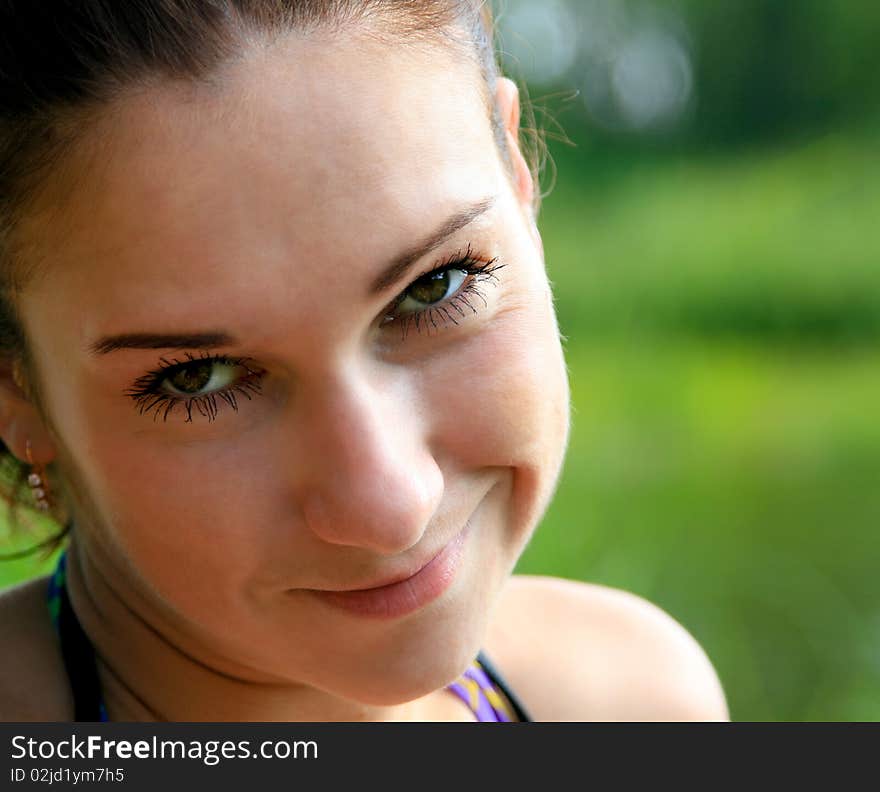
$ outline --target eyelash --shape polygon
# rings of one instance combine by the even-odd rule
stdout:
[[[153,412],[154,423],[161,413],[164,422],[177,404],[183,404],[186,415],[185,423],[192,422],[194,407],[212,423],[219,412],[218,398],[223,399],[234,411],[238,411],[237,392],[251,400],[253,395],[262,393],[261,379],[266,372],[249,366],[251,359],[217,355],[204,351],[198,357],[189,352],[183,353],[188,361],[160,358],[160,368],[139,377],[125,393],[133,399],[140,415]],[[190,366],[195,362],[206,362],[245,368],[249,374],[231,386],[208,394],[184,397],[168,393],[160,389],[164,381]]]
[[[152,412],[154,422],[161,416],[164,423],[177,404],[183,404],[187,423],[192,422],[194,408],[211,423],[219,413],[219,397],[237,413],[238,409],[237,392],[251,400],[253,395],[262,393],[261,381],[266,372],[251,365],[251,359],[217,355],[204,351],[198,356],[188,352],[184,353],[186,360],[160,358],[160,367],[138,378],[125,394],[133,399],[140,415]],[[440,266],[418,277],[392,302],[390,310],[396,309],[406,298],[410,290],[421,281],[452,271],[466,272],[467,280],[454,296],[445,301],[405,315],[399,319],[387,315],[382,326],[400,322],[402,339],[405,340],[408,329],[414,323],[417,332],[421,332],[421,324],[427,325],[429,321],[435,330],[439,328],[434,316],[443,316],[441,327],[450,321],[459,325],[448,309],[454,309],[462,317],[466,316],[459,304],[465,304],[474,314],[478,313],[469,300],[469,295],[476,295],[488,306],[485,297],[478,287],[482,280],[498,280],[495,273],[506,265],[497,263],[497,258],[483,260],[474,256],[470,244],[465,252],[459,251]],[[162,383],[197,362],[243,367],[248,375],[229,387],[203,395],[181,397],[161,390]]]
[[[448,300],[405,315],[399,320],[386,318],[384,324],[401,321],[401,340],[405,340],[408,328],[414,324],[417,332],[421,332],[420,323],[423,318],[426,326],[429,320],[434,329],[439,329],[434,317],[442,314],[445,318],[441,322],[441,327],[451,321],[458,326],[458,322],[448,309],[453,308],[462,317],[466,316],[459,304],[465,304],[475,314],[479,311],[469,302],[468,295],[477,295],[487,307],[489,305],[479,287],[481,280],[491,280],[499,282],[495,273],[507,265],[497,263],[498,259],[483,260],[473,255],[470,244],[466,251],[454,254],[442,265],[420,276],[407,287],[392,303],[391,310],[400,305],[407,296],[407,292],[422,280],[451,271],[463,271],[469,278],[458,292]]]

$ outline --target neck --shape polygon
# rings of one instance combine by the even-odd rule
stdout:
[[[245,667],[193,639],[131,584],[127,583],[125,574],[109,574],[108,558],[97,557],[73,537],[68,552],[67,588],[75,613],[94,648],[100,682],[109,718],[114,721],[305,722],[335,721],[346,722],[376,721],[473,720],[473,714],[454,696],[442,689],[415,701],[388,707],[368,705],[285,679],[269,678],[252,668]]]

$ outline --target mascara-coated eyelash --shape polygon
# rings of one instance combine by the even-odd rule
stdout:
[[[184,353],[185,360],[160,358],[160,368],[139,377],[125,394],[133,399],[140,414],[153,413],[154,423],[161,415],[163,421],[167,421],[168,416],[178,404],[182,404],[186,417],[184,422],[192,422],[194,409],[211,423],[215,419],[220,409],[219,399],[237,412],[238,408],[237,393],[251,400],[253,394],[261,394],[261,380],[266,372],[251,365],[251,359],[217,355],[204,351],[198,357],[189,352]],[[179,375],[198,376],[206,371],[212,376],[199,389],[203,388],[214,379],[212,371],[218,365],[245,369],[246,374],[226,387],[203,394],[170,393],[161,386]]]
[[[391,306],[392,310],[396,309],[404,302],[411,291],[422,283],[444,286],[440,279],[452,272],[459,271],[466,274],[465,285],[450,297],[440,297],[426,308],[407,313],[400,317],[388,316],[382,324],[397,323],[401,324],[401,338],[405,340],[408,328],[414,325],[417,332],[421,332],[422,325],[427,326],[429,322],[435,330],[439,329],[436,319],[440,318],[441,326],[449,322],[459,325],[459,321],[452,315],[451,311],[456,311],[461,319],[467,316],[461,305],[466,305],[474,315],[478,312],[469,299],[471,295],[477,295],[483,302],[484,306],[489,306],[478,284],[484,280],[498,281],[496,273],[506,265],[497,263],[497,257],[487,261],[474,256],[470,244],[465,252],[460,251],[452,256],[446,263],[420,277],[395,299]]]

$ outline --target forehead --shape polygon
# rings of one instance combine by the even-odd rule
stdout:
[[[226,68],[212,87],[164,83],[127,95],[100,124],[102,146],[93,148],[90,163],[71,190],[60,221],[42,232],[49,266],[44,281],[63,289],[88,284],[90,295],[105,290],[122,313],[181,286],[190,291],[195,277],[203,284],[252,279],[261,266],[276,268],[282,261],[293,268],[301,282],[314,274],[324,281],[335,272],[368,271],[420,237],[463,203],[484,198],[499,170],[479,69],[459,52],[425,44],[395,46],[352,35],[330,40],[295,36],[252,51]]]

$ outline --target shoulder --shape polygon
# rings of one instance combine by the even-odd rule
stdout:
[[[598,585],[544,576],[513,576],[506,584],[494,612],[485,650],[535,720],[570,721],[728,720],[728,711],[720,682],[708,658],[692,636],[668,614],[634,594]]]
[[[72,707],[66,673],[46,604],[47,579],[43,577],[0,591],[0,623],[3,632],[0,654],[0,721],[53,721],[72,720]]]

